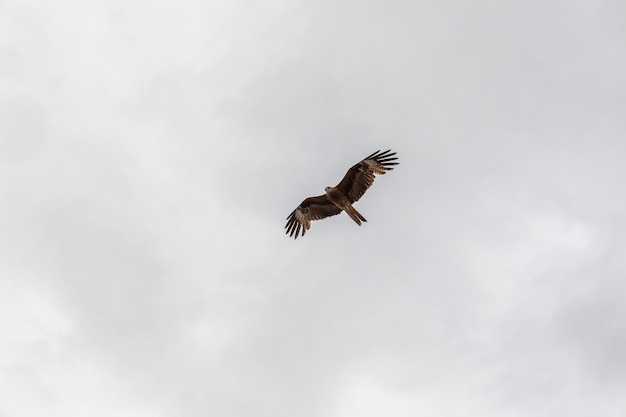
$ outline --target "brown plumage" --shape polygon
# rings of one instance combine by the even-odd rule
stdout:
[[[326,187],[326,194],[307,198],[287,217],[286,232],[291,237],[297,238],[301,233],[302,237],[310,227],[310,221],[319,220],[336,215],[344,211],[360,226],[362,222],[368,221],[351,205],[361,198],[366,191],[373,183],[376,175],[381,175],[393,169],[393,165],[398,165],[397,161],[396,153],[389,150],[383,152],[379,151],[373,153],[350,168],[341,181],[336,187]]]

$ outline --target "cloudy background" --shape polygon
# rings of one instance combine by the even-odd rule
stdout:
[[[626,414],[626,192],[626,7],[622,1],[292,1],[5,0],[0,5],[0,417],[42,416],[219,417],[529,416],[620,417]],[[356,207],[370,221],[359,229],[345,214],[315,223],[305,237],[295,241],[282,234],[286,216],[303,199],[337,183],[350,165],[381,147],[397,150],[401,166],[378,180]]]

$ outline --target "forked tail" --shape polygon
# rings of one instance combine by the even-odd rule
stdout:
[[[349,205],[345,208],[345,212],[360,226],[362,222],[367,222],[367,220],[351,205]]]

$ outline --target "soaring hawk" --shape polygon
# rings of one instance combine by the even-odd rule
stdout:
[[[319,220],[336,215],[344,211],[360,226],[362,222],[368,221],[351,205],[361,198],[366,191],[373,183],[376,175],[381,175],[393,169],[393,165],[398,165],[397,161],[396,153],[389,150],[382,152],[380,150],[368,156],[350,168],[341,181],[336,187],[325,187],[326,194],[307,198],[287,217],[286,232],[291,237],[297,238],[299,234],[303,236],[310,227],[310,221]]]

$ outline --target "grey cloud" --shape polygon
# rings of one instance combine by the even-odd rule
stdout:
[[[0,413],[11,417],[36,412],[44,405],[48,415],[131,415],[314,416],[375,415],[380,409],[400,415],[619,416],[626,408],[618,393],[624,386],[624,312],[618,296],[623,292],[623,168],[625,35],[619,19],[625,9],[619,2],[603,1],[593,5],[550,2],[505,4],[494,2],[383,3],[342,1],[315,3],[212,4],[111,3],[99,8],[61,4],[58,10],[10,6],[10,15],[46,36],[29,36],[13,27],[11,45],[0,51],[3,81],[0,172],[0,288],[12,289],[0,294],[3,331],[0,385],[12,394],[0,399]],[[337,183],[350,165],[380,147],[398,150],[401,166],[378,180],[357,206],[370,222],[359,228],[344,215],[316,222],[305,238],[294,242],[283,235],[284,218],[303,199]]]

